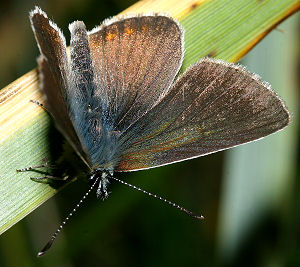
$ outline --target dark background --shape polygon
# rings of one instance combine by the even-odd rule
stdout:
[[[264,80],[268,80],[285,100],[293,115],[293,123],[288,129],[258,142],[233,149],[229,152],[221,152],[197,159],[146,171],[118,175],[118,177],[202,214],[207,218],[203,221],[198,221],[163,203],[119,184],[111,184],[112,195],[104,202],[92,195],[65,228],[56,241],[53,247],[45,257],[38,259],[35,256],[70,210],[87,190],[87,185],[83,180],[73,183],[16,225],[0,236],[0,266],[182,266],[300,266],[300,221],[299,208],[300,200],[298,128],[299,106],[299,13],[281,25],[247,55],[243,62],[251,70],[260,74]],[[89,30],[106,18],[115,15],[135,2],[133,1],[59,0],[51,1],[2,1],[0,3],[0,89],[36,66],[35,59],[39,53],[30,26],[27,13],[37,4],[57,23],[69,41],[68,24],[75,20],[84,20]],[[62,137],[53,129],[53,139]],[[274,172],[264,174],[263,170],[272,168]]]

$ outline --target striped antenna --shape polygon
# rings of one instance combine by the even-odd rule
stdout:
[[[74,208],[73,209],[61,224],[45,246],[37,255],[37,257],[41,257],[42,256],[50,249],[58,234],[59,234],[63,227],[67,222],[70,218],[76,211],[94,188],[99,180],[101,178],[97,177],[95,181],[91,186],[89,189]]]
[[[128,183],[122,180],[116,178],[112,176],[108,176],[109,179],[112,179],[122,184],[137,190],[149,196],[153,197],[162,201],[166,203],[171,206],[176,208],[190,216],[197,219],[204,219],[204,216],[202,215],[198,215],[172,202],[157,195],[146,191],[134,185]]]

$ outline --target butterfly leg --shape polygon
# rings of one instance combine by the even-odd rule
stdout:
[[[40,173],[44,175],[43,176],[37,177],[30,177],[30,179],[36,182],[48,183],[46,182],[50,180],[55,180],[64,181],[68,179],[70,177],[66,175],[61,177],[62,176],[57,176],[51,175],[46,172],[40,170],[38,170],[42,168],[55,169],[55,166],[51,164],[45,159],[43,159],[44,164],[43,162],[41,165],[32,166],[15,170],[18,172],[35,171]]]
[[[44,158],[43,161],[44,162],[40,165],[35,166],[31,166],[24,168],[18,169],[15,171],[20,172],[32,171],[42,168],[48,168],[53,169],[56,167],[53,165],[49,164],[49,161],[48,163],[47,159]]]
[[[31,180],[37,182],[43,183],[47,183],[48,181],[49,180],[64,181],[68,179],[69,177],[70,176],[59,177],[46,174],[46,175],[38,177],[30,177]]]
[[[45,105],[39,102],[40,101],[33,100],[31,100],[29,101],[37,105],[42,108],[47,112],[49,113],[49,112],[45,106]]]

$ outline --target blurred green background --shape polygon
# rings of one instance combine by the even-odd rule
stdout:
[[[242,60],[242,64],[272,84],[273,88],[282,96],[293,115],[293,122],[287,129],[257,142],[197,159],[146,171],[118,175],[118,177],[171,200],[189,209],[203,214],[206,219],[200,222],[183,214],[179,211],[147,196],[118,184],[113,184],[111,188],[112,194],[105,202],[97,200],[93,194],[78,212],[57,239],[53,247],[45,257],[37,259],[36,254],[43,246],[60,223],[87,189],[87,185],[83,180],[73,183],[17,224],[0,236],[0,266],[216,266],[300,266],[300,201],[299,134],[299,96],[300,14],[295,14],[274,30]],[[36,66],[36,58],[39,53],[28,21],[28,13],[37,3],[55,21],[69,40],[68,23],[75,20],[84,20],[89,30],[106,18],[116,14],[135,2],[133,1],[115,0],[111,1],[81,0],[8,1],[2,0],[0,4],[0,89]],[[53,137],[59,137],[58,133],[53,129]]]

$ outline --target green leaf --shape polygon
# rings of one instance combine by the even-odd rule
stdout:
[[[1,90],[0,97],[0,153],[1,157],[0,166],[0,233],[3,232],[55,194],[57,190],[47,185],[36,183],[30,180],[28,173],[16,173],[16,169],[40,164],[43,158],[51,158],[51,148],[56,145],[55,140],[51,140],[49,132],[52,128],[48,115],[39,107],[29,102],[31,99],[38,100],[42,99],[38,88],[37,73],[33,70],[5,88]],[[191,1],[176,0],[154,1],[140,1],[127,11],[132,13],[166,11],[171,15],[178,18],[184,27],[186,32],[185,39],[186,54],[183,69],[203,57],[208,55],[230,61],[235,61],[239,59],[245,54],[260,40],[281,21],[298,10],[300,6],[298,0],[281,0],[265,1],[241,0]],[[54,14],[49,14],[51,18]]]

